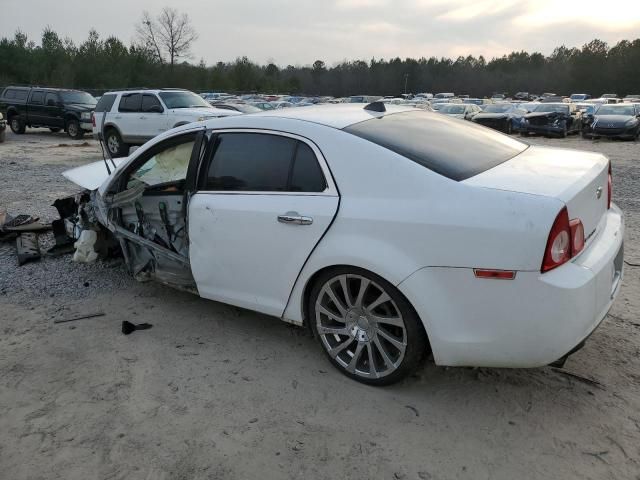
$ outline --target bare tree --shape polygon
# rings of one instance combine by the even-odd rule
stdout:
[[[136,32],[140,41],[163,63],[168,59],[168,63],[172,66],[181,58],[189,58],[191,46],[197,40],[198,35],[186,13],[180,13],[175,9],[168,7],[164,7],[159,15],[154,19],[149,13],[145,11],[140,22],[136,27]]]

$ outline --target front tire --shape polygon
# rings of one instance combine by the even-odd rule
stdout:
[[[321,274],[313,286],[307,306],[308,318],[314,332],[330,361],[341,373],[359,382],[374,385],[388,385],[399,381],[414,371],[428,352],[428,340],[422,324],[415,311],[399,290],[379,276],[365,270],[353,267],[339,267]]]
[[[505,130],[506,134],[511,135],[513,132],[513,127],[512,122],[511,120],[507,120],[506,126]]]
[[[125,144],[122,140],[118,132],[114,129],[111,129],[106,132],[105,139],[105,144],[111,155],[114,158],[127,156],[129,152],[129,145]]]
[[[84,132],[81,128],[78,120],[72,119],[67,122],[67,133],[69,137],[76,140],[80,139],[84,136]]]
[[[4,143],[6,138],[6,130],[2,130],[1,132],[0,130],[0,143]]]

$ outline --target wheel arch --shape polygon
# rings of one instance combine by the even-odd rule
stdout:
[[[391,281],[382,274],[367,267],[346,263],[327,264],[318,269],[306,278],[302,291],[300,307],[301,319],[302,326],[310,327],[308,306],[311,293],[318,279],[324,274],[330,271],[346,268],[363,271],[383,279],[395,287],[400,295],[404,298],[414,311],[419,319],[420,318],[415,307],[409,298],[400,290],[395,282]],[[421,318],[421,324],[428,338],[428,332]]]
[[[80,118],[77,114],[69,112],[68,112],[64,114],[65,129],[68,123],[68,122],[74,120],[80,122]]]
[[[17,115],[18,115],[19,117],[20,113],[17,108],[12,106],[7,108],[7,120],[8,120],[14,116]]]
[[[177,122],[172,128],[177,128],[188,124],[193,122],[183,121],[179,121],[181,122]]]
[[[122,133],[116,124],[109,122],[105,122],[103,129],[105,133],[106,132],[111,129],[115,130],[122,139]]]

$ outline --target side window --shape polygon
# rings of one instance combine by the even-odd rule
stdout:
[[[302,142],[298,142],[298,146],[292,171],[289,190],[297,192],[321,192],[325,190],[326,186],[324,175],[321,169],[315,154],[311,148],[306,144]]]
[[[257,191],[323,192],[327,185],[314,151],[305,143],[285,136],[255,133],[222,133],[216,138],[216,150],[208,170],[204,188],[211,190]]]
[[[138,93],[134,93],[136,94],[123,95],[120,101],[119,106],[119,112],[139,112],[141,104],[142,99],[142,95]]]
[[[149,112],[162,113],[163,109],[158,99],[155,95],[149,94],[144,94],[142,98],[142,102],[141,111],[144,112]]]
[[[12,99],[15,98],[15,90],[11,89],[6,89],[3,94],[4,98],[8,99]]]
[[[39,105],[43,104],[44,98],[44,92],[42,91],[34,91],[31,96],[30,103]]]
[[[95,109],[96,112],[110,112],[114,103],[116,98],[116,94],[106,94],[101,97],[96,106]]]
[[[206,188],[212,190],[263,191],[287,191],[289,172],[297,141],[287,137],[266,134],[246,133],[223,133],[216,138],[216,151],[207,173]]]
[[[46,94],[45,99],[45,105],[50,106],[55,106],[57,103],[58,99],[56,94],[50,92]]]
[[[189,136],[173,141],[168,145],[164,145],[149,158],[139,167],[130,174],[127,183],[127,189],[135,187],[141,183],[148,187],[153,187],[164,184],[173,184],[181,182],[185,180],[195,141],[194,136]],[[176,192],[183,191],[179,188],[168,186],[167,192],[173,191]]]
[[[25,100],[26,102],[28,95],[28,90],[15,90],[14,97],[17,100]]]

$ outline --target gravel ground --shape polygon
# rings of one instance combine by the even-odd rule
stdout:
[[[640,465],[640,268],[628,267],[621,293],[609,316],[583,349],[568,360],[565,371],[580,376],[574,378],[549,367],[531,370],[437,368],[429,363],[411,379],[393,387],[374,389],[349,380],[333,370],[307,332],[266,316],[207,301],[154,284],[133,282],[121,262],[101,262],[91,265],[74,264],[69,257],[46,257],[40,262],[18,267],[13,244],[0,244],[0,439],[0,470],[5,479],[228,479],[265,478],[512,479],[516,478],[639,479]],[[28,213],[49,221],[58,215],[51,205],[56,198],[77,192],[61,175],[62,170],[102,158],[94,140],[74,141],[62,134],[31,130],[24,136],[7,135],[7,142],[0,145],[0,206],[13,214]],[[599,151],[613,159],[614,201],[624,209],[627,223],[626,260],[640,265],[640,145],[634,142],[588,141],[575,137],[563,140],[531,138],[532,143]],[[121,320],[153,323],[153,329],[124,337],[118,332]],[[102,311],[106,316],[68,324],[53,324],[53,320]],[[50,246],[51,236],[42,235],[42,247]]]

